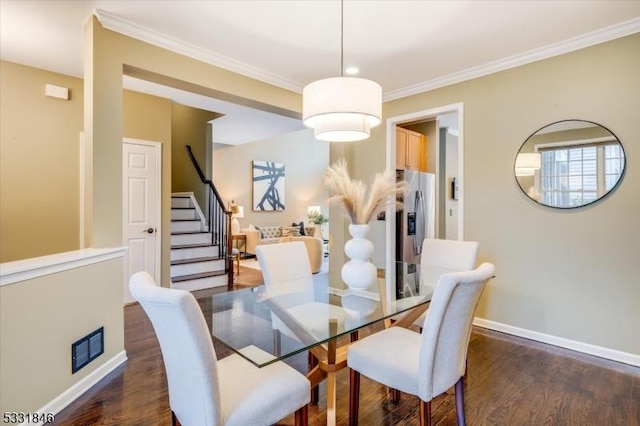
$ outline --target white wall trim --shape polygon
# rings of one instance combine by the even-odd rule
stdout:
[[[459,83],[465,81],[499,72],[530,63],[557,56],[588,47],[640,32],[640,17],[631,20],[583,35],[544,47],[519,54],[445,76],[387,92],[383,96],[383,101],[386,102]]]
[[[549,58],[640,32],[640,17],[628,21],[544,47],[455,73],[406,87],[386,92],[382,97],[385,102],[428,91],[498,72],[533,62]],[[108,29],[195,59],[280,87],[300,93],[304,87],[303,83],[284,78],[256,67],[210,51],[176,40],[142,27],[103,10],[97,9],[94,13],[102,26]]]
[[[148,43],[204,62],[218,67],[296,92],[301,93],[304,85],[300,83],[274,74],[254,66],[184,42],[179,40],[173,39],[140,26],[101,9],[97,9],[94,14],[104,28],[117,32]]]
[[[0,264],[0,286],[7,285],[63,271],[82,267],[112,259],[122,257],[127,249],[126,247],[116,247],[114,248],[91,248],[67,252],[4,263]]]
[[[481,318],[475,317],[473,323],[476,326],[501,332],[508,334],[567,349],[630,365],[640,367],[640,355],[620,351],[564,338],[513,326]]]
[[[109,360],[85,377],[67,389],[44,406],[35,412],[40,413],[51,413],[58,414],[71,403],[86,392],[93,386],[122,364],[128,360],[124,350]],[[43,421],[38,423],[20,423],[23,425],[42,425]]]

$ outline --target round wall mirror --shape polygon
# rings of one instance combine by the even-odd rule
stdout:
[[[625,169],[625,153],[620,141],[610,130],[596,123],[583,120],[563,120],[543,127],[535,132],[523,143],[516,157],[514,168],[516,180],[523,192],[531,199],[543,205],[562,209],[581,207],[597,201],[613,191],[622,180]]]

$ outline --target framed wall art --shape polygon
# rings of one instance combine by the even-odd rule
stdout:
[[[281,163],[266,161],[252,161],[253,177],[252,176],[253,187],[253,211],[285,211],[285,166]]]

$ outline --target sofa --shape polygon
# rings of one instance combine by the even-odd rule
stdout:
[[[294,226],[251,226],[247,228],[241,228],[240,233],[246,234],[246,245],[245,249],[247,253],[255,254],[255,247],[264,244],[273,244],[296,241],[302,241],[306,246],[309,258],[312,273],[318,273],[321,269],[324,255],[323,246],[323,240],[315,236],[317,232],[316,227],[309,227],[305,228],[299,224]],[[303,228],[304,230],[304,235],[300,235]],[[308,233],[313,235],[306,235]]]

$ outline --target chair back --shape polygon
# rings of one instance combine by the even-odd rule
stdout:
[[[132,275],[129,286],[132,295],[141,305],[152,323],[159,342],[164,362],[168,383],[170,406],[182,426],[201,425],[222,425],[222,416],[217,367],[217,359],[208,328],[201,310],[192,294],[187,291],[163,288],[156,285],[152,277],[143,271]]]
[[[474,314],[479,299],[489,279],[493,277],[495,270],[494,264],[484,263],[473,271],[454,272],[443,274],[438,281],[433,297],[428,310],[421,338],[419,373],[424,380],[420,380],[419,388],[420,396],[424,401],[428,401],[450,388],[465,374],[467,351]]]
[[[444,268],[459,271],[467,271],[475,268],[476,259],[479,246],[479,243],[474,241],[467,241],[436,239],[425,239],[423,243],[423,251],[421,257],[421,266],[426,267],[433,267]]]
[[[256,253],[267,291],[271,295],[278,295],[286,293],[297,293],[301,295],[302,301],[313,300],[312,274],[308,255],[306,245],[300,241],[283,243],[262,245],[256,246]]]

